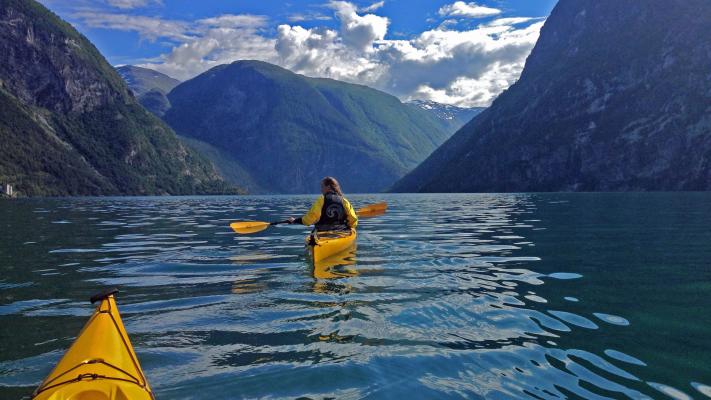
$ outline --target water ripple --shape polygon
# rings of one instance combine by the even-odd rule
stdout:
[[[622,338],[637,320],[616,308],[588,300],[596,297],[585,288],[595,282],[596,273],[558,261],[558,251],[543,252],[555,227],[538,207],[569,208],[569,201],[543,201],[532,195],[465,195],[448,197],[389,195],[390,211],[381,217],[361,222],[358,249],[348,261],[319,272],[304,259],[303,246],[304,228],[285,225],[247,236],[234,235],[226,225],[235,219],[276,220],[303,212],[312,200],[307,196],[109,199],[77,199],[24,204],[16,213],[35,222],[42,236],[26,231],[6,240],[0,250],[14,252],[3,262],[0,305],[0,398],[5,393],[28,393],[48,372],[92,311],[85,298],[103,286],[120,286],[119,304],[126,327],[157,396],[163,399],[237,397],[248,398],[463,398],[597,399],[614,398],[650,399],[662,393],[677,399],[691,398],[682,390],[646,377],[650,366],[627,352],[624,341],[611,341],[604,332],[614,328]],[[352,196],[355,205],[378,202],[383,196]],[[711,387],[687,380],[695,393],[710,396]],[[586,316],[614,325],[599,326]],[[10,325],[24,335],[10,335]]]

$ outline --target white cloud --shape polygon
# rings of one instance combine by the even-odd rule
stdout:
[[[360,7],[359,11],[364,12],[371,12],[375,11],[384,6],[385,2],[386,1],[380,1],[376,2],[367,7],[361,8]]]
[[[77,19],[79,23],[91,28],[100,29],[107,29],[137,32],[142,38],[153,41],[163,38],[179,41],[189,41],[202,37],[212,29],[249,29],[254,30],[265,27],[268,22],[268,18],[264,16],[245,14],[236,15],[230,14],[221,15],[216,17],[201,19],[191,22],[136,15],[85,10],[73,13],[72,17]]]
[[[275,50],[276,41],[263,36],[260,31],[267,19],[259,16],[222,16],[217,19],[206,19],[197,21],[199,34],[176,46],[168,53],[156,60],[152,60],[140,65],[148,68],[152,68],[182,80],[191,78],[215,66],[228,63],[242,59],[256,59],[274,63],[279,62]]]
[[[372,75],[381,66],[372,58],[372,54],[361,52],[344,44],[338,32],[324,28],[316,28],[306,29],[299,26],[279,25],[275,48],[279,57],[278,64],[297,72],[313,76],[327,77],[361,83],[376,81]]]
[[[487,24],[459,30],[447,23],[403,40],[387,39],[389,19],[359,10],[351,2],[333,1],[328,3],[339,23],[335,28],[317,27],[306,28],[298,25],[282,24],[277,27],[275,35],[269,33],[269,21],[266,17],[250,15],[224,15],[190,22],[110,17],[90,19],[88,15],[82,19],[84,23],[109,24],[116,29],[133,30],[150,39],[165,38],[177,42],[170,52],[139,64],[181,79],[188,79],[215,66],[243,59],[254,59],[273,63],[308,76],[325,77],[363,84],[383,90],[405,99],[423,99],[464,106],[488,106],[495,97],[518,79],[527,57],[539,36],[543,21],[532,23],[530,18],[501,18]]]
[[[501,10],[484,6],[480,6],[473,2],[467,3],[463,1],[455,1],[457,2],[441,7],[437,13],[441,16],[457,17],[478,18],[493,16],[501,13]]]
[[[515,64],[503,65],[500,63],[496,63],[489,68],[477,79],[462,77],[456,79],[443,88],[436,89],[427,85],[422,85],[405,98],[409,100],[416,99],[426,99],[442,103],[451,104],[456,104],[472,106],[486,106],[490,104],[498,94],[502,92],[515,82],[515,81],[520,74],[523,64]]]
[[[486,26],[496,27],[497,26],[509,26],[522,24],[528,22],[539,19],[541,18],[519,17],[511,17],[509,18],[502,18],[496,19],[486,24]]]
[[[511,27],[502,27],[495,29],[481,27],[465,31],[457,31],[436,29],[422,33],[418,38],[408,41],[389,41],[379,51],[382,59],[388,66],[388,70],[378,82],[379,87],[405,98],[424,98],[446,103],[470,106],[486,106],[502,91],[517,80],[523,68],[526,58],[535,44],[542,24],[535,24],[523,29],[515,29]]]
[[[161,5],[163,1],[159,0],[106,0],[107,4],[114,7],[122,9],[131,9],[144,7],[151,4]]]
[[[158,18],[125,14],[112,13],[89,11],[81,11],[72,14],[72,17],[78,20],[81,24],[91,28],[100,29],[107,29],[136,32],[143,38],[154,41],[160,38],[166,38],[181,41],[191,39],[190,24],[183,21],[162,19]]]
[[[351,3],[343,1],[330,1],[329,6],[335,10],[337,17],[341,23],[341,33],[344,42],[362,51],[370,50],[374,41],[379,40],[383,40],[387,32],[389,22],[388,18],[379,16],[372,14],[358,15],[356,7]]]
[[[332,17],[325,15],[317,13],[309,13],[305,14],[301,13],[297,13],[295,14],[291,14],[286,18],[291,22],[316,21],[323,21],[332,20]]]
[[[221,16],[197,20],[197,24],[208,27],[215,28],[258,28],[266,26],[268,20],[267,16],[244,14],[235,15],[233,14],[225,14]]]

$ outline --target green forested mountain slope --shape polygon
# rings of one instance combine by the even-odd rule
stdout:
[[[293,193],[318,191],[318,180],[325,175],[333,175],[341,179],[346,190],[352,192],[371,192],[385,189],[426,157],[450,135],[433,117],[405,105],[394,97],[370,88],[327,79],[308,78],[267,63],[255,61],[241,61],[214,68],[174,88],[168,95],[171,105],[164,118],[179,134],[207,143],[232,157],[251,177],[257,185],[274,192]]]
[[[182,145],[172,130],[138,104],[121,78],[89,41],[68,24],[33,0],[3,0],[0,4],[0,54],[5,54],[0,69],[0,141],[0,181],[15,184],[17,191],[25,195],[184,194],[232,191],[207,160]]]

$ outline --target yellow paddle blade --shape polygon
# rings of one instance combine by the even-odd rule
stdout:
[[[369,218],[379,216],[384,214],[387,210],[388,205],[384,202],[380,203],[377,203],[360,208],[357,212],[358,217],[363,218]]]
[[[247,221],[245,222],[234,222],[229,225],[236,233],[243,234],[249,234],[259,232],[264,230],[271,225],[267,222],[253,221]]]

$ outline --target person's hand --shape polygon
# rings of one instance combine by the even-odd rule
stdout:
[[[294,224],[295,220],[295,218],[291,217],[290,216],[287,220],[289,224]]]

